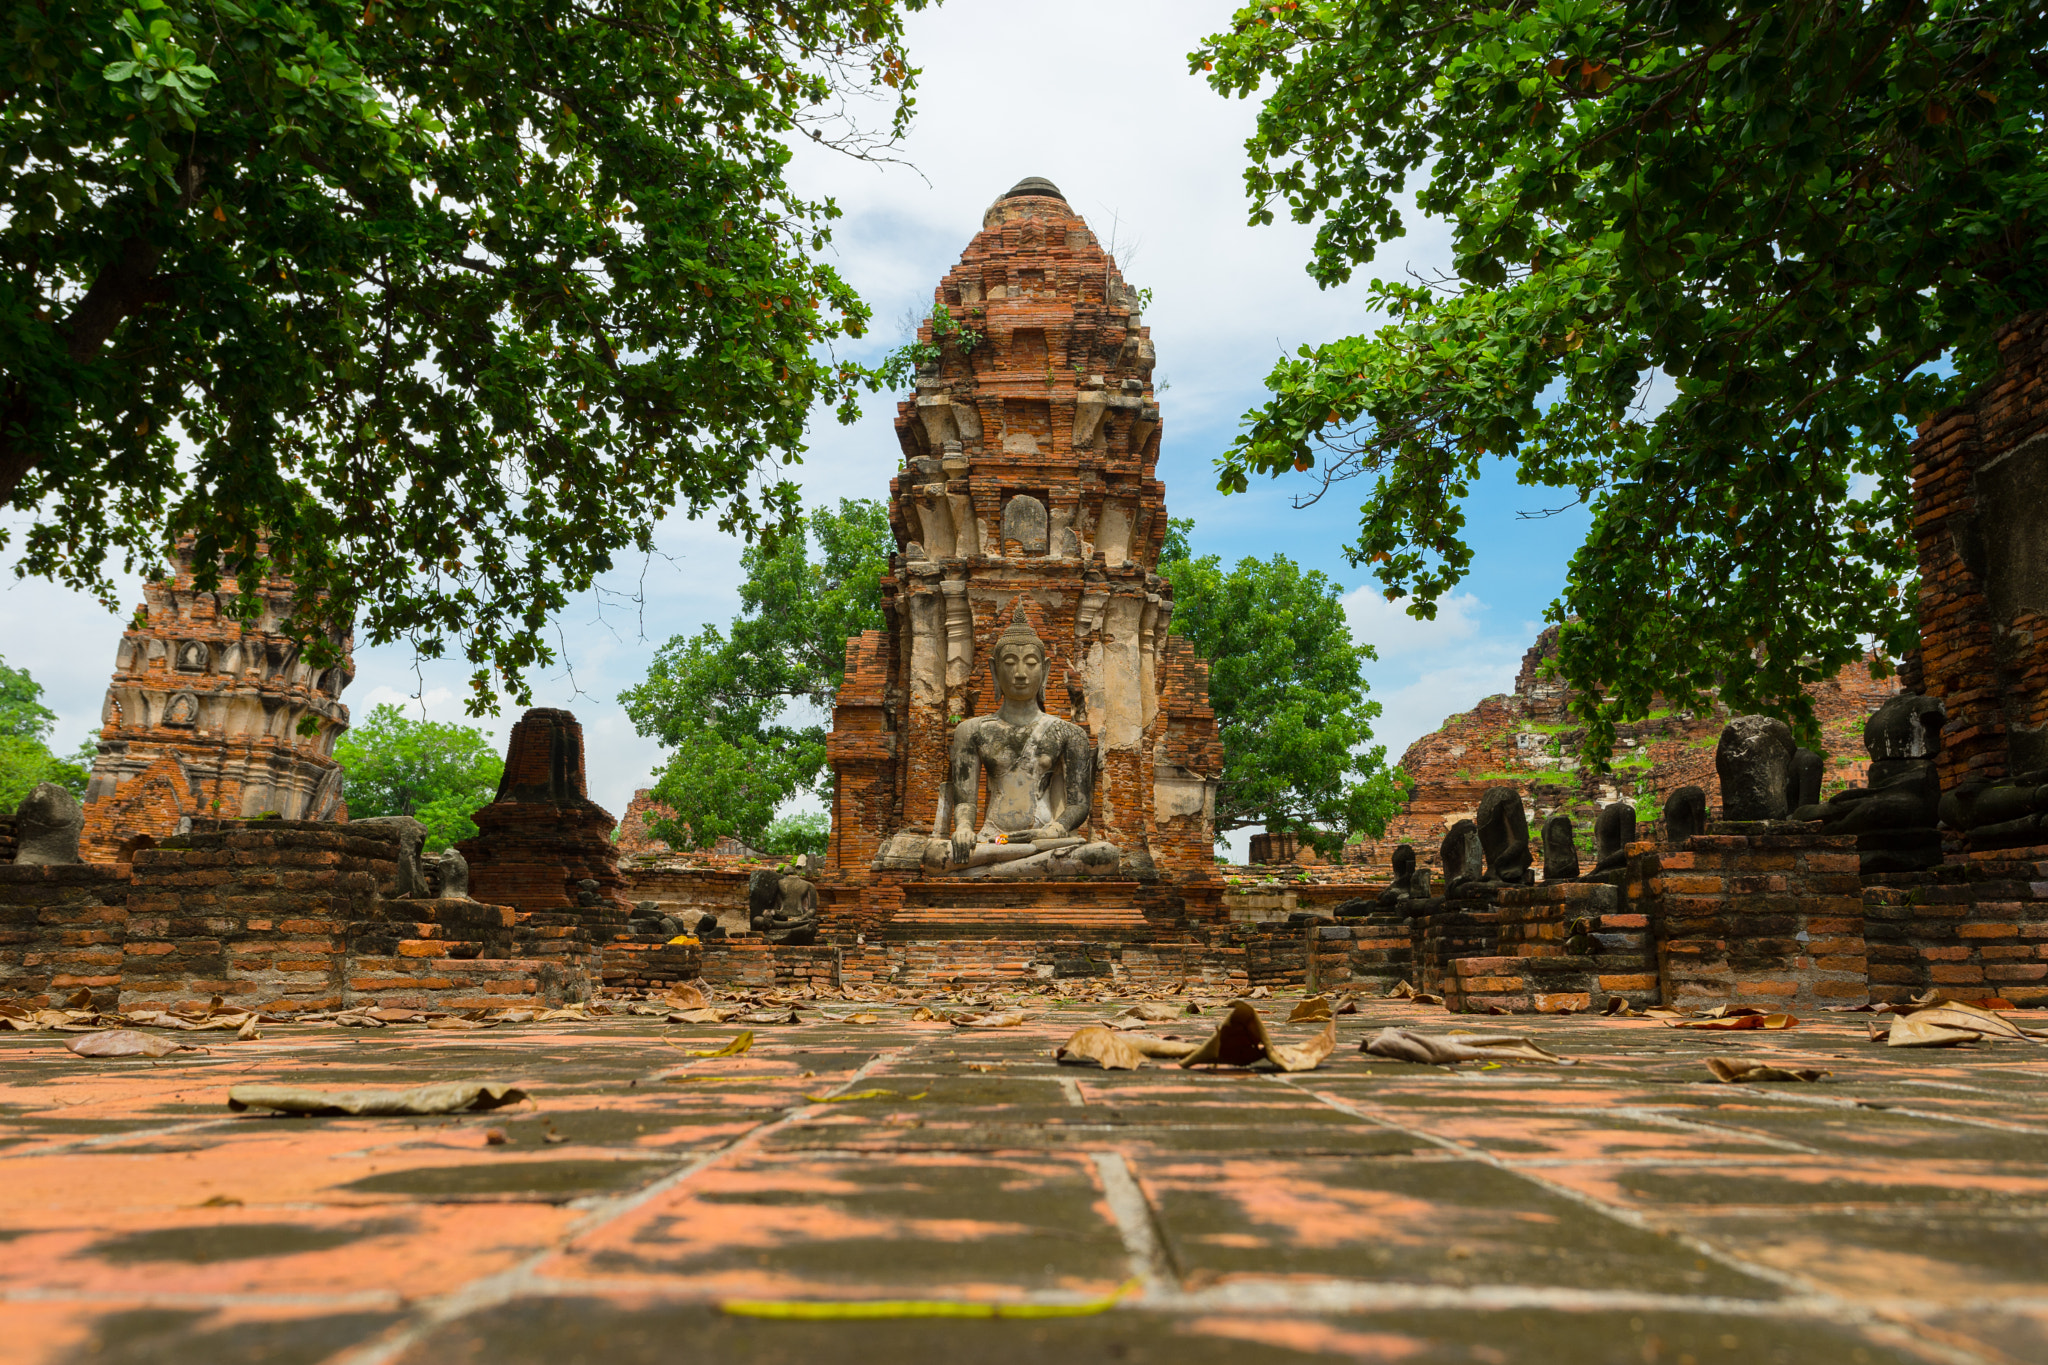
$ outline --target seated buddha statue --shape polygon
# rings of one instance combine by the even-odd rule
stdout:
[[[991,663],[1003,703],[995,713],[964,720],[953,730],[946,787],[925,861],[929,870],[950,869],[965,877],[997,881],[1115,874],[1122,851],[1112,843],[1087,841],[1080,833],[1090,814],[1094,753],[1089,734],[1079,725],[1044,712],[1043,689],[1047,674],[1047,651],[1020,608],[993,648]],[[987,809],[976,811],[982,773],[988,777]]]

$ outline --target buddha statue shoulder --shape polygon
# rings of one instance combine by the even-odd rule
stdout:
[[[954,730],[950,744],[948,778],[926,865],[977,879],[1016,880],[1113,874],[1120,864],[1121,850],[1113,843],[1088,841],[1082,832],[1089,818],[1094,774],[1093,745],[1085,728],[1043,710],[1043,689],[1048,670],[1046,649],[1020,608],[992,649],[991,665],[1003,702],[996,712],[963,720]],[[982,775],[987,774],[987,809],[977,810]]]

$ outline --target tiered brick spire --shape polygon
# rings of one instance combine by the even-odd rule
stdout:
[[[1097,744],[1098,785],[1088,837],[1115,842],[1161,869],[1205,870],[1212,860],[1212,786],[1221,756],[1206,695],[1207,665],[1169,631],[1171,587],[1154,572],[1167,527],[1163,486],[1155,475],[1162,421],[1151,383],[1155,354],[1137,295],[1055,185],[1032,177],[990,206],[982,229],[936,290],[933,316],[919,333],[939,354],[918,372],[915,397],[900,404],[896,426],[906,466],[890,483],[890,515],[899,548],[882,588],[890,628],[852,641],[830,742],[838,784],[831,863],[842,871],[866,870],[892,834],[932,824],[954,723],[999,705],[986,665],[988,649],[1019,608],[1049,648],[1046,707],[1083,725]]]

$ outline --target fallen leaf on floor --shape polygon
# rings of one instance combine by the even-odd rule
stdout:
[[[1338,1015],[1347,1015],[1359,1013],[1358,996],[1347,994],[1338,1001],[1334,1008],[1334,1013]]]
[[[462,1016],[446,1016],[429,1019],[425,1027],[435,1030],[471,1030],[493,1027],[493,1022],[470,1019]]]
[[[901,1093],[891,1089],[883,1089],[877,1088],[836,1095],[816,1095],[806,1094],[804,1098],[813,1103],[833,1103],[895,1097]]]
[[[191,1044],[125,1029],[114,1029],[82,1035],[67,1043],[67,1050],[79,1056],[108,1057],[140,1056],[159,1057],[182,1051],[206,1052],[206,1048]]]
[[[2044,1041],[2048,1033],[2022,1028],[2011,1021],[1987,1010],[1959,1003],[1950,1003],[1917,1009],[1913,1013],[1893,1015],[1889,1030],[1881,1034],[1873,1019],[1870,1026],[1872,1040],[1882,1036],[1893,1047],[1939,1047],[1980,1040]]]
[[[841,1015],[835,1015],[820,1011],[821,1020],[828,1022],[868,1025],[881,1022],[880,1016],[870,1012],[857,1012]]]
[[[684,1050],[687,1056],[709,1058],[735,1056],[747,1052],[753,1044],[754,1038],[752,1031],[743,1031],[721,1048],[709,1050]]]
[[[910,1017],[910,1022],[924,1022],[937,1021],[940,1017],[928,1007],[920,1006]]]
[[[720,1311],[732,1316],[792,1320],[865,1320],[910,1318],[1037,1319],[1089,1316],[1106,1312],[1141,1287],[1141,1281],[1132,1278],[1107,1297],[1074,1304],[998,1303],[958,1300],[861,1300],[841,1302],[810,1300],[730,1300],[719,1303]]]
[[[1478,1034],[1430,1035],[1390,1026],[1361,1044],[1361,1051],[1385,1058],[1431,1065],[1452,1065],[1467,1061],[1497,1061],[1507,1058],[1519,1058],[1565,1065],[1576,1064],[1573,1060],[1548,1051],[1527,1037],[1510,1034]]]
[[[710,1004],[701,988],[692,983],[678,983],[670,988],[663,1003],[671,1010],[688,1010],[705,1008]]]
[[[1270,988],[1262,985],[1251,989],[1246,994],[1245,999],[1270,999],[1272,994]]]
[[[1610,996],[1602,1012],[1605,1017],[1640,1017],[1640,1012],[1636,1011],[1625,998],[1618,996]]]
[[[1154,1001],[1143,1001],[1128,1007],[1118,1013],[1114,1019],[1155,1022],[1176,1020],[1185,1016],[1185,1007]]]
[[[1305,1043],[1289,1045],[1273,1042],[1257,1010],[1245,1001],[1236,1001],[1213,1035],[1180,1060],[1182,1067],[1213,1065],[1250,1066],[1265,1060],[1285,1072],[1312,1071],[1335,1047],[1334,1019],[1327,1022],[1324,1031]]]
[[[1685,1010],[1660,1005],[1647,1007],[1641,1012],[1644,1017],[1668,1020],[1686,1018],[1690,1017],[1689,1013]]]
[[[534,1014],[534,1022],[566,1022],[570,1021],[589,1022],[589,1015],[581,1005],[571,1007],[540,1010]]]
[[[236,1031],[236,1037],[238,1041],[249,1041],[260,1040],[262,1035],[256,1015],[251,1014]]]
[[[1759,1011],[1721,1016],[1706,1016],[1695,1019],[1667,1020],[1667,1027],[1715,1031],[1778,1030],[1795,1027],[1799,1021],[1788,1014],[1764,1014]]]
[[[550,1129],[542,1135],[542,1143],[548,1145],[554,1145],[563,1144],[569,1141],[568,1137]]]
[[[1287,1022],[1291,1023],[1328,1021],[1334,1018],[1334,1012],[1330,1001],[1327,997],[1319,995],[1307,998],[1298,1003],[1289,1014]]]
[[[1054,1061],[1065,1066],[1092,1063],[1105,1070],[1133,1070],[1144,1065],[1145,1054],[1125,1037],[1102,1025],[1090,1025],[1077,1030],[1063,1043],[1053,1049]]]
[[[994,1029],[1019,1026],[1024,1022],[1026,1015],[1021,1009],[966,1017],[955,1017],[951,1020],[957,1027]]]
[[[730,1007],[709,1007],[704,1008],[670,1012],[666,1017],[666,1022],[699,1024],[708,1023],[723,1023],[739,1016],[743,1011]]]
[[[1006,1068],[1010,1064],[1002,1062],[966,1062],[962,1064],[968,1070],[979,1072],[990,1072]]]
[[[1767,1062],[1750,1059],[1711,1057],[1706,1059],[1706,1064],[1717,1080],[1726,1083],[1777,1082],[1815,1082],[1831,1074],[1829,1070],[1808,1068],[1786,1069]]]
[[[1983,1010],[2013,1010],[2017,1008],[2013,1003],[2000,997],[1966,998],[1955,995],[1938,988],[1933,988],[1912,998],[1907,1004],[1915,1009],[1947,1004],[1964,1005]]]
[[[236,1197],[216,1194],[194,1206],[199,1208],[220,1207],[236,1207],[243,1206],[244,1201]]]
[[[523,1009],[502,1011],[494,1017],[493,1022],[504,1024],[511,1024],[535,1022],[539,1016],[538,1011]]]
[[[1171,1059],[1183,1058],[1198,1050],[1201,1044],[1188,1040],[1138,1033],[1121,1035],[1125,1041],[1147,1057]]]
[[[508,1145],[509,1139],[503,1129],[493,1127],[484,1132],[485,1145],[494,1146]]]
[[[401,1089],[323,1090],[309,1087],[263,1083],[236,1085],[229,1090],[228,1107],[235,1112],[261,1108],[302,1115],[398,1116],[443,1114],[494,1109],[526,1099],[526,1092],[511,1083],[454,1081]]]
[[[1418,992],[1415,987],[1409,982],[1404,979],[1396,983],[1392,988],[1387,991],[1385,998],[1396,999],[1414,999]]]
[[[785,1010],[753,1011],[740,1016],[741,1022],[759,1025],[792,1025],[801,1022],[798,1013],[794,1006]]]
[[[351,1011],[331,1015],[331,1022],[344,1027],[381,1028],[386,1027],[386,1021],[375,1014],[367,1012]]]

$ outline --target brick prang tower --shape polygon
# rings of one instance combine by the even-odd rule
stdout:
[[[197,590],[188,552],[180,545],[171,578],[146,585],[144,610],[122,636],[102,713],[103,726],[85,802],[81,855],[89,861],[126,861],[136,850],[189,827],[193,818],[243,818],[273,813],[286,820],[345,820],[341,771],[331,754],[349,724],[349,710],[338,698],[354,676],[351,632],[335,632],[336,662],[320,668],[279,627],[293,612],[295,585],[280,576],[267,579],[258,592],[260,614],[242,620],[228,606],[239,590],[235,580],[224,577],[215,592]],[[311,734],[299,730],[310,719]]]
[[[1130,878],[1208,879],[1213,865],[1214,781],[1222,763],[1203,659],[1170,632],[1171,586],[1155,572],[1168,525],[1163,486],[1156,476],[1162,421],[1152,384],[1155,350],[1140,316],[1141,299],[1055,185],[1035,177],[1021,182],[987,209],[983,228],[940,284],[919,339],[933,348],[895,422],[905,466],[890,482],[889,510],[897,547],[881,589],[888,628],[851,640],[828,745],[837,783],[828,867],[838,879],[917,875],[911,850],[933,831],[954,725],[1001,705],[987,666],[992,644],[1019,608],[1049,649],[1044,707],[1085,727],[1095,744],[1096,789],[1086,837],[1120,844]]]

